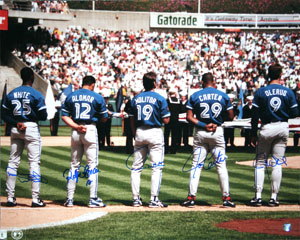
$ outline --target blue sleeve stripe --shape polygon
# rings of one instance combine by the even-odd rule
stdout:
[[[194,108],[190,106],[186,106],[186,108],[191,109],[192,109]]]
[[[259,108],[259,106],[257,104],[253,103],[252,102],[253,106],[256,106],[254,107]]]
[[[164,118],[169,117],[171,114],[169,113],[163,116],[161,117]]]
[[[42,106],[44,107],[39,108],[38,111],[48,108],[46,106]]]
[[[69,113],[70,112],[65,109],[62,109],[63,112]]]
[[[226,109],[229,110],[233,109],[233,106],[230,106],[230,107]]]

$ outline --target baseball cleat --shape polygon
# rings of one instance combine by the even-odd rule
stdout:
[[[251,200],[250,201],[249,205],[252,206],[257,206],[255,207],[262,206],[262,199],[260,198],[254,198]]]
[[[67,198],[65,203],[64,204],[65,207],[73,207],[73,199],[69,199]]]
[[[168,207],[168,205],[163,203],[162,201],[157,198],[159,197],[154,197],[154,200],[150,200],[149,207],[150,208],[157,208],[162,207],[160,208]]]
[[[8,200],[6,206],[9,207],[15,207],[17,205],[16,198],[14,197],[12,198],[8,198]]]
[[[46,205],[42,200],[38,198],[39,199],[33,199],[32,204],[31,208],[32,207],[45,207]]]
[[[279,205],[279,201],[276,200],[271,198],[268,204],[270,207],[278,207]]]
[[[133,207],[138,207],[142,206],[142,200],[139,196],[138,198],[133,199]]]
[[[224,195],[223,200],[223,207],[233,207],[234,209],[235,205],[231,200],[231,197],[229,196],[225,197]]]
[[[196,207],[195,206],[195,201],[196,197],[192,195],[190,195],[186,198],[188,199],[180,205],[182,206],[192,208]]]
[[[97,208],[106,207],[106,204],[101,200],[103,199],[97,198],[91,198],[89,202],[88,207],[93,208]]]

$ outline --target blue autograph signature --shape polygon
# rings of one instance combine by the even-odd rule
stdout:
[[[80,165],[77,169],[75,169],[74,175],[69,169],[65,169],[65,170],[63,173],[63,178],[64,176],[67,180],[68,183],[71,180],[76,181],[77,184],[78,182],[78,178],[89,178],[91,175],[96,174],[99,172],[101,172],[100,170],[96,168],[90,169],[88,165],[84,166]],[[87,180],[86,185],[87,186],[91,184],[92,182],[91,180]],[[80,172],[80,169],[83,169],[83,172]]]
[[[29,182],[39,182],[43,183],[48,184],[48,182],[47,178],[43,177],[39,174],[37,172],[33,171],[32,174],[18,174],[16,170],[12,168],[8,167],[7,170],[7,174],[10,176],[17,176],[19,181],[22,183]]]
[[[268,163],[267,157],[265,153],[262,153],[258,155],[257,154],[256,159],[257,159],[259,155],[263,155],[263,160],[264,158],[265,164],[262,166],[257,166],[257,160],[254,160],[253,163],[253,167],[257,169],[260,169],[266,167],[274,167],[282,165],[286,165],[287,167],[287,158],[285,156],[281,158],[277,158],[274,156],[273,155],[269,161]]]
[[[213,156],[216,155],[216,149],[213,149],[213,150],[210,157],[208,157],[208,154],[202,163],[199,163],[201,154],[201,149],[200,147],[196,149],[193,152],[186,161],[182,168],[182,172],[188,172],[194,170],[193,178],[194,177],[195,177],[196,170],[202,168],[205,170],[209,170],[213,168],[217,163],[225,162],[227,158],[228,157],[221,152],[223,151],[219,151],[217,155],[216,161],[214,161]],[[187,170],[185,170],[185,168],[190,159],[193,158],[194,154],[198,149],[199,151],[199,153],[197,162],[195,167]],[[207,167],[205,167],[205,164],[208,159]],[[211,160],[213,161],[210,161]]]
[[[136,168],[138,169],[131,168],[128,166],[128,162],[132,155],[136,152],[144,148],[146,148],[148,150],[147,147],[148,146],[144,146],[142,147],[141,147],[137,149],[136,149],[134,153],[130,154],[126,160],[125,164],[128,169],[131,170],[137,171],[145,169],[150,169],[158,167],[162,167],[166,166],[164,164],[163,155],[162,157],[162,161],[156,162],[158,163],[153,163],[152,165],[146,164],[145,164],[147,160],[149,155],[149,150],[147,153],[147,154],[144,160],[143,161],[142,167],[140,168]]]

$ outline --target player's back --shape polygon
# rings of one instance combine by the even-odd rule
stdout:
[[[137,126],[144,126],[161,127],[162,123],[162,118],[170,116],[167,105],[167,101],[159,94],[155,92],[151,91],[147,91],[139,94],[134,98],[133,99],[131,104],[132,110],[136,120]]]
[[[40,92],[33,88],[29,86],[21,86],[19,87],[18,87],[13,90],[8,94],[6,100],[8,101],[3,105],[8,109],[10,109],[12,114],[16,121],[20,122],[29,121],[39,121],[38,112],[39,111],[46,109],[46,108],[43,95]]]
[[[296,100],[294,94],[291,89],[285,87],[279,84],[271,84],[259,89],[255,95],[253,102],[253,106],[259,108],[259,116],[263,124],[272,122],[283,121],[288,121],[288,117],[289,118],[294,116],[290,116],[290,109],[297,107]]]
[[[106,105],[103,97],[96,93],[87,89],[79,89],[68,96],[63,106],[63,115],[67,114],[71,115],[73,120],[78,123],[83,122],[87,124],[93,123],[98,121],[97,114],[106,114],[107,112]]]
[[[229,98],[226,94],[216,89],[211,87],[207,87],[194,93],[190,98],[187,104],[187,108],[193,110],[193,113],[196,114],[197,119],[207,124],[210,123],[214,123],[220,126],[224,121],[224,114],[229,110],[233,108]]]

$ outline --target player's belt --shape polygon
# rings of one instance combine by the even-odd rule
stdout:
[[[160,128],[162,127],[158,126],[154,126],[145,125],[141,126],[138,126],[138,128],[145,129]]]
[[[82,125],[89,125],[96,124],[94,122],[80,121],[75,121],[77,124]]]
[[[280,121],[279,119],[278,121],[274,121],[264,122],[261,123],[264,125],[272,123],[276,123],[285,122],[289,122],[286,120],[282,120]]]

